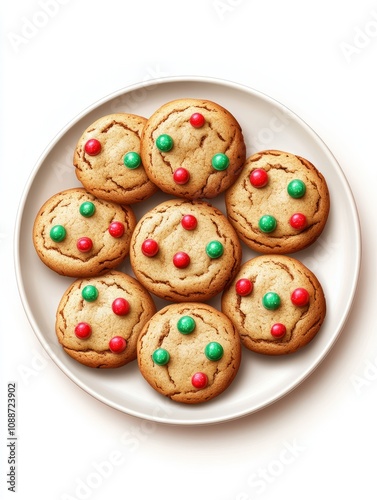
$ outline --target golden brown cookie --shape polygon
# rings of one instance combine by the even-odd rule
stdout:
[[[319,237],[325,226],[328,216],[330,205],[329,191],[324,177],[312,163],[302,157],[281,151],[271,150],[257,153],[247,159],[243,171],[234,185],[227,191],[225,196],[227,213],[229,219],[235,228],[240,238],[252,249],[260,253],[286,254],[298,251],[309,246]]]
[[[55,194],[43,204],[36,217],[33,229],[33,240],[36,251],[41,260],[50,268],[61,275],[75,277],[88,277],[102,274],[119,265],[129,253],[130,239],[136,223],[135,215],[130,207],[120,205],[96,198],[82,188],[73,188]]]
[[[163,191],[169,194],[187,199],[212,198],[227,189],[236,179],[240,173],[246,156],[246,149],[240,124],[230,112],[218,104],[208,100],[187,98],[174,100],[163,105],[149,118],[143,132],[141,142],[141,155],[148,177]]]
[[[234,379],[239,369],[241,358],[241,343],[238,335],[230,320],[223,314],[207,304],[199,303],[184,303],[170,305],[157,312],[145,326],[139,337],[137,353],[138,364],[142,374],[149,384],[157,391],[175,401],[186,403],[199,403],[207,401],[217,396],[227,388]]]
[[[149,179],[142,164],[140,154],[140,140],[142,131],[147,120],[143,117],[125,113],[116,113],[101,117],[88,127],[79,139],[75,150],[73,162],[76,168],[76,176],[87,190],[97,197],[122,204],[130,204],[139,202],[148,198],[156,192],[157,188]]]
[[[137,340],[142,328],[156,311],[154,303],[148,292],[133,278],[119,271],[112,271],[100,277],[76,280],[65,292],[59,304],[56,315],[56,333],[59,341],[66,353],[79,362],[87,366],[97,368],[114,368],[122,366],[136,359]]]
[[[223,290],[238,270],[241,262],[241,246],[235,231],[223,213],[213,206],[203,201],[191,201],[175,199],[160,204],[145,214],[138,223],[131,239],[130,258],[131,264],[136,277],[150,292],[164,299],[179,302],[208,300]]]
[[[291,257],[280,255],[264,255],[252,259],[243,264],[239,272],[222,297],[222,312],[229,317],[240,334],[242,343],[250,350],[263,354],[274,355],[289,354],[304,346],[314,338],[323,323],[326,313],[326,304],[323,290],[316,276],[299,261]]]

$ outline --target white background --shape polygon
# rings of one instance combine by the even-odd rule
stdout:
[[[364,0],[265,0],[165,0],[155,1],[44,0],[1,2],[1,126],[0,171],[1,215],[0,238],[1,266],[0,338],[1,374],[0,399],[1,498],[14,498],[7,490],[6,403],[8,381],[17,381],[17,498],[48,500],[124,498],[243,500],[262,499],[375,498],[377,343],[375,323],[376,271],[376,159],[374,153],[377,134],[377,1]],[[128,85],[160,77],[181,75],[209,76],[238,82],[263,92],[284,103],[313,127],[333,152],[349,182],[357,203],[363,236],[362,263],[358,291],[348,322],[333,349],[314,373],[288,396],[259,412],[234,421],[210,426],[181,427],[148,422],[111,409],[79,389],[45,354],[29,324],[19,297],[14,269],[13,235],[19,201],[33,167],[46,146],[73,117],[97,100]]]

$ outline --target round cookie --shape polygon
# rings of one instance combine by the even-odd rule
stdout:
[[[229,188],[225,196],[227,215],[240,237],[251,249],[260,253],[286,254],[298,251],[309,246],[319,237],[325,226],[328,216],[330,205],[329,191],[323,175],[307,159],[282,151],[270,150],[257,153],[247,159],[243,170],[240,176],[233,186]]]
[[[187,98],[174,100],[163,105],[149,118],[142,134],[141,145],[141,154],[144,166],[149,177],[161,190],[169,194],[187,199],[212,198],[224,191],[234,182],[240,173],[246,156],[246,149],[241,128],[234,116],[220,105],[211,101],[200,99]]]
[[[207,401],[219,395],[231,384],[239,369],[241,358],[241,343],[238,335],[230,320],[223,314],[207,304],[199,303],[183,303],[169,305],[155,314],[145,326],[138,339],[137,357],[140,370],[143,376],[155,390],[177,402],[188,403],[199,403]]]
[[[318,332],[324,320],[326,313],[326,303],[322,287],[315,275],[299,261],[291,257],[280,255],[263,255],[252,259],[243,264],[239,272],[222,296],[222,312],[230,318],[237,330],[245,347],[256,352],[269,355],[279,355],[292,353],[309,343]]]
[[[175,199],[160,204],[145,214],[138,223],[132,236],[130,251],[130,261],[136,277],[150,292],[166,300],[179,302],[206,301],[224,289],[238,270],[241,263],[241,246],[235,231],[225,216],[221,211],[204,201],[191,201]]]
[[[76,175],[79,180],[87,190],[97,197],[122,204],[130,204],[139,202],[148,198],[156,192],[157,188],[149,179],[142,164],[140,154],[140,140],[142,131],[147,120],[143,117],[125,113],[116,113],[101,117],[87,128],[78,141],[74,155],[74,163]]]
[[[73,188],[55,194],[43,204],[36,217],[33,229],[33,240],[36,251],[40,259],[50,268],[61,275],[75,277],[88,277],[102,274],[119,265],[129,253],[131,236],[136,224],[135,215],[130,207],[120,205],[96,198],[82,188]]]
[[[57,309],[55,330],[59,341],[66,353],[79,362],[87,366],[97,368],[116,368],[124,365],[137,358],[137,340],[142,328],[156,311],[154,303],[148,292],[133,278],[119,271],[111,271],[102,276],[86,279],[78,279],[67,289],[62,298]]]

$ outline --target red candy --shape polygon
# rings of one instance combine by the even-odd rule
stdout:
[[[189,181],[190,175],[187,169],[183,168],[184,167],[180,167],[176,169],[173,174],[173,178],[176,184],[182,185],[187,183]]]
[[[125,299],[120,297],[120,298],[115,299],[112,304],[112,311],[117,315],[121,316],[125,315],[129,312],[130,308],[129,302]]]
[[[198,372],[194,374],[191,379],[191,382],[194,387],[198,389],[202,389],[205,388],[208,384],[208,378],[206,374],[202,372]]]
[[[87,323],[85,322],[81,322],[76,325],[74,332],[75,330],[75,335],[80,339],[85,339],[89,338],[92,332],[91,326]]]
[[[257,168],[251,172],[249,178],[252,185],[257,188],[261,188],[267,185],[268,181],[268,175],[266,171],[262,169]]]
[[[123,236],[125,229],[124,224],[120,222],[116,221],[113,221],[109,226],[108,230],[111,236],[112,236],[115,238],[119,238]]]
[[[248,279],[244,278],[242,278],[237,281],[235,286],[236,292],[237,294],[241,296],[245,296],[249,295],[252,291],[253,287],[253,283]]]
[[[280,338],[284,336],[286,333],[286,326],[280,323],[275,323],[271,328],[271,335],[276,338]]]
[[[289,222],[292,228],[299,230],[301,230],[305,228],[307,224],[307,220],[305,215],[301,213],[296,213],[291,216]]]
[[[92,249],[93,245],[93,244],[92,240],[88,237],[82,237],[77,240],[77,248],[80,252],[84,253],[88,252]]]
[[[205,123],[205,119],[203,115],[199,113],[194,113],[190,118],[190,124],[195,128],[201,128]]]
[[[187,267],[190,263],[190,258],[188,254],[184,252],[178,252],[174,255],[173,260],[173,262],[176,267],[182,269]]]
[[[151,239],[146,239],[142,244],[142,245],[141,249],[143,254],[148,257],[152,257],[156,255],[158,253],[159,249],[158,244],[155,240]]]
[[[291,297],[291,302],[296,306],[301,307],[305,306],[309,303],[310,299],[310,296],[307,290],[303,288],[297,288],[292,292]]]
[[[114,336],[116,337],[111,338],[109,342],[109,347],[112,352],[116,354],[122,353],[126,348],[127,344],[126,340],[122,337],[118,336]]]
[[[91,156],[95,156],[99,154],[101,151],[101,143],[96,139],[89,139],[86,143],[84,147],[86,153]]]
[[[192,230],[196,228],[197,226],[197,220],[195,216],[188,214],[187,213],[181,220],[181,224],[184,229],[188,230]]]

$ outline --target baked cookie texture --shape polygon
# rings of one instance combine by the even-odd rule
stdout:
[[[282,255],[263,255],[252,259],[243,264],[239,272],[222,296],[221,306],[222,312],[228,316],[235,326],[245,347],[253,351],[268,355],[279,355],[293,353],[310,342],[320,330],[326,315],[326,304],[325,297],[321,284],[313,273],[301,262],[291,257]]]
[[[235,183],[227,191],[225,197],[227,215],[241,239],[254,251],[265,254],[284,254],[296,252],[309,246],[320,236],[326,224],[330,207],[330,200],[328,188],[325,179],[315,166],[306,159],[290,153],[276,150],[269,150],[254,154],[247,159],[241,174]]]
[[[130,276],[119,271],[111,271],[102,276],[86,279],[78,279],[66,290],[57,308],[55,329],[58,340],[67,354],[77,361],[89,367],[98,368],[118,368],[136,359],[137,353],[137,340],[142,328],[156,311],[155,305],[150,295],[140,283]]]
[[[128,206],[123,206],[97,198],[82,188],[73,188],[55,194],[43,204],[36,217],[33,228],[33,241],[37,254],[44,264],[59,274],[72,277],[88,277],[102,274],[122,263],[129,251],[131,236],[136,224],[136,220],[133,210]]]
[[[177,302],[205,301],[213,297],[224,289],[239,269],[242,254],[240,242],[234,229],[222,212],[208,203],[200,200],[191,201],[180,199],[173,199],[160,204],[145,214],[139,221],[132,236],[130,250],[130,262],[136,278],[151,292],[160,298]]]
[[[144,169],[140,156],[140,142],[142,131],[147,120],[141,116],[125,113],[115,113],[101,117],[86,129],[78,141],[74,154],[73,162],[75,167],[76,176],[86,189],[97,197],[122,204],[131,204],[140,202],[150,197],[157,191],[157,187],[150,181]]]
[[[241,172],[246,156],[246,149],[241,127],[233,115],[227,110],[215,102],[202,99],[182,98],[164,104],[150,116],[143,131],[141,141],[141,155],[144,166],[149,177],[161,190],[171,195],[187,199],[212,198],[224,191],[232,184]]]
[[[144,327],[139,337],[137,355],[138,363],[141,373],[148,383],[158,392],[177,402],[192,404],[208,401],[222,393],[233,381],[239,369],[241,358],[241,344],[240,339],[231,321],[223,314],[207,304],[199,303],[170,304],[156,313]]]

